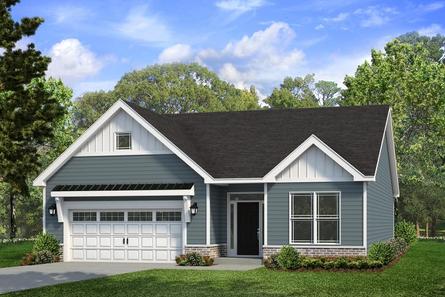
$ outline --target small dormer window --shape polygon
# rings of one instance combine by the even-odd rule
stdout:
[[[116,132],[116,150],[131,150],[131,143],[132,145],[131,137],[131,133],[125,132]]]

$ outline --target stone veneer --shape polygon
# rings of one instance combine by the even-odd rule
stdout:
[[[196,252],[204,256],[219,257],[223,257],[227,256],[227,248],[226,244],[214,244],[209,246],[201,245],[187,245],[185,248],[185,252],[188,253],[192,252]]]
[[[366,256],[367,254],[365,248],[339,248],[331,247],[327,248],[323,247],[305,248],[293,247],[303,255],[308,256],[325,256],[329,257],[352,256]],[[281,248],[280,246],[272,246],[274,247],[267,246],[263,246],[263,259],[273,254],[278,253]]]

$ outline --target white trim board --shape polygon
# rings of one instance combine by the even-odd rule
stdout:
[[[129,196],[138,197],[142,197],[165,196],[194,196],[194,185],[191,189],[185,190],[144,190],[112,191],[51,191],[51,197],[131,197]]]

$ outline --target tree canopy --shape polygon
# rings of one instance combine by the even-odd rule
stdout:
[[[358,67],[354,76],[347,76],[344,83],[346,88],[342,93],[341,105],[389,104],[393,111],[394,130],[402,194],[401,199],[402,204],[408,207],[404,210],[409,212],[409,207],[413,216],[422,216],[425,211],[430,219],[438,219],[438,209],[444,214],[444,208],[431,207],[431,203],[437,206],[437,202],[445,197],[444,187],[445,173],[445,66],[436,60],[431,58],[431,52],[423,42],[411,44],[402,42],[396,39],[385,46],[384,52],[373,50],[371,63],[366,62]],[[433,196],[438,199],[424,199],[420,202],[412,200],[425,197],[425,193],[429,193],[429,198]]]
[[[115,101],[121,99],[133,102],[159,113],[209,112],[214,111],[226,111],[255,109],[259,108],[257,94],[253,87],[249,90],[241,90],[222,80],[213,72],[195,63],[189,64],[174,63],[151,66],[125,74],[111,92],[99,92],[87,93],[76,100],[76,120],[83,127],[87,127]]]
[[[340,90],[336,83],[331,81],[322,81],[315,82],[315,78],[314,74],[309,74],[303,77],[286,77],[282,83],[281,83],[279,88],[275,88],[269,97],[264,101],[272,108],[300,108],[307,107],[330,106],[336,106]]]
[[[46,88],[43,77],[50,61],[48,57],[42,56],[41,52],[36,49],[33,43],[28,44],[25,50],[16,47],[17,42],[25,37],[34,35],[43,20],[37,17],[31,18],[26,17],[17,22],[11,17],[11,7],[18,3],[18,0],[0,1],[0,47],[3,51],[0,57],[0,119],[0,176],[2,181],[8,185],[9,201],[10,237],[15,237],[16,232],[15,219],[15,196],[20,195],[29,195],[27,179],[31,174],[36,173],[40,167],[38,149],[54,136],[54,122],[63,117],[65,111],[63,107],[54,97],[50,89]]]

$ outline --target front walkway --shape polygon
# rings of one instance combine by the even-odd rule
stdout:
[[[149,263],[151,264],[143,263],[91,263],[67,262],[28,266],[24,266],[4,268],[0,269],[0,294],[3,293],[22,290],[63,283],[97,278],[119,274],[154,269],[193,269],[216,270],[242,270],[242,271],[254,269],[261,267],[261,259],[233,258],[217,258],[214,266],[208,267],[180,267],[173,264]]]

